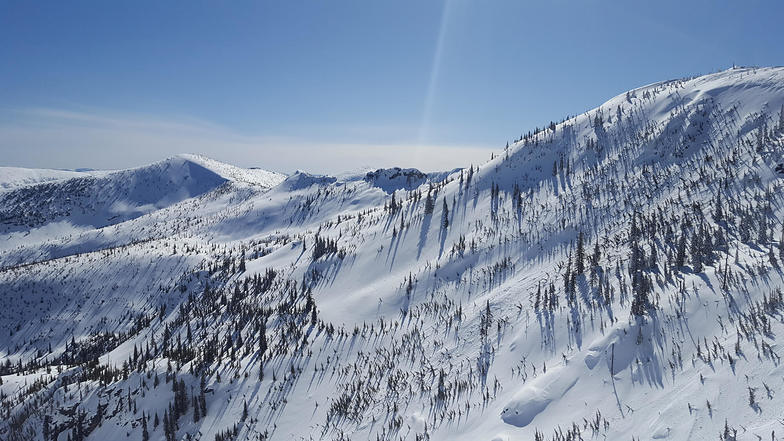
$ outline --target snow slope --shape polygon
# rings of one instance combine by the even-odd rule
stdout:
[[[487,163],[454,172],[427,175],[414,170],[387,169],[356,176],[320,176],[299,172],[287,177],[236,168],[198,157],[179,157],[138,169],[29,186],[1,194],[8,238],[0,253],[0,330],[2,412],[0,439],[146,439],[182,439],[409,439],[413,440],[768,439],[780,431],[784,380],[776,336],[784,331],[782,197],[784,157],[784,68],[740,68],[694,78],[657,83],[622,94],[591,111],[525,134]],[[67,196],[81,205],[62,205]],[[117,200],[131,208],[117,211]]]
[[[61,180],[88,175],[88,172],[83,172],[64,170],[40,169],[35,169],[12,167],[0,167],[0,190],[7,190],[41,183]]]

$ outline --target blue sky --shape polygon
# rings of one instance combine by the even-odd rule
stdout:
[[[733,1],[651,2],[605,1],[324,1],[182,1],[0,2],[0,165],[67,168],[115,168],[139,165],[181,152],[200,153],[240,165],[331,172],[363,166],[416,166],[427,169],[448,168],[480,161],[524,131],[594,107],[625,90],[653,82],[728,68],[732,65],[784,65],[783,7],[780,2]]]

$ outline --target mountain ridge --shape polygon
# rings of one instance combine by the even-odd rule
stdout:
[[[0,339],[2,393],[6,411],[0,434],[16,440],[66,437],[153,439],[499,439],[698,439],[766,437],[777,428],[782,401],[777,335],[784,330],[784,272],[783,182],[776,169],[784,160],[784,68],[744,68],[645,86],[612,98],[596,109],[524,134],[486,163],[440,175],[386,168],[351,178],[294,173],[277,185],[257,189],[241,174],[228,186],[208,174],[209,188],[149,213],[95,228],[41,232],[39,243],[10,245],[0,255],[1,327],[11,332]],[[48,254],[55,258],[35,263],[35,256]]]

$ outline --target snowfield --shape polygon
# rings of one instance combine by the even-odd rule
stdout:
[[[76,177],[89,176],[91,172],[83,172],[63,170],[35,169],[12,167],[0,167],[0,191],[47,182],[63,180]]]
[[[438,174],[394,168],[326,176],[298,172],[288,176],[257,169],[244,169],[195,155],[182,155],[143,167],[110,172],[58,172],[0,168],[0,439],[15,440],[512,440],[755,440],[784,439],[784,370],[777,336],[784,332],[784,68],[736,68],[709,75],[648,85],[613,98],[595,110],[523,134],[485,163]]]

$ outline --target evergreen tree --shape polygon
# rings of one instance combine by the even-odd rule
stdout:
[[[764,244],[768,242],[768,231],[767,218],[764,213],[760,216],[758,236],[758,241],[760,245]]]
[[[200,412],[200,407],[198,402],[198,398],[194,395],[192,399],[193,403],[194,412],[193,413],[193,419],[194,423],[199,421],[201,417]]]
[[[268,345],[267,346],[266,329],[265,319],[263,316],[260,321],[259,340],[259,356],[264,355],[267,349]],[[202,391],[204,388],[202,385]],[[204,381],[202,378],[202,382]]]
[[[713,216],[714,220],[718,223],[722,222],[724,218],[724,214],[723,205],[721,198],[721,193],[717,192],[714,204],[714,212]]]
[[[784,260],[784,224],[782,224],[782,231],[778,246],[779,256],[780,260]]]
[[[713,264],[714,258],[714,245],[712,237],[708,228],[704,224],[700,226],[701,246],[702,262],[709,265]]]
[[[581,276],[584,272],[584,262],[585,258],[584,243],[584,236],[581,230],[578,235],[578,239],[576,255],[576,273]]]
[[[681,232],[676,252],[675,265],[677,267],[682,267],[685,265],[686,255],[687,233],[686,227],[684,223],[681,227]]]
[[[569,304],[573,304],[574,298],[574,294],[573,289],[574,285],[573,282],[574,278],[573,278],[571,266],[572,266],[571,253],[568,258],[566,269],[564,275],[564,289],[566,293]]]
[[[44,417],[42,425],[42,432],[44,440],[47,441],[49,440],[50,434],[51,417],[48,413]]]
[[[442,225],[445,230],[449,227],[449,211],[447,202],[445,196],[443,199],[443,206]]]
[[[147,423],[147,418],[143,410],[142,419],[142,441],[149,441],[150,438],[149,435]]]
[[[694,272],[702,272],[702,263],[703,259],[702,252],[703,251],[702,244],[701,235],[698,230],[693,236],[690,246],[691,264]]]
[[[432,214],[434,209],[434,203],[431,191],[428,191],[426,198],[425,203],[424,213],[427,215]]]
[[[649,293],[651,282],[644,274],[639,272],[635,275],[638,279],[635,285],[633,299],[632,298],[631,310],[632,314],[639,317],[644,315],[647,308],[650,306],[648,293]]]
[[[741,216],[741,217],[738,223],[738,229],[740,240],[745,243],[748,243],[751,239],[751,220],[749,214],[745,214]]]
[[[167,441],[171,439],[170,430],[171,430],[171,426],[169,414],[168,409],[165,409],[164,412],[163,418],[163,422],[164,434]]]
[[[598,239],[595,243],[593,253],[591,260],[592,267],[598,267],[600,262],[601,254]]]

